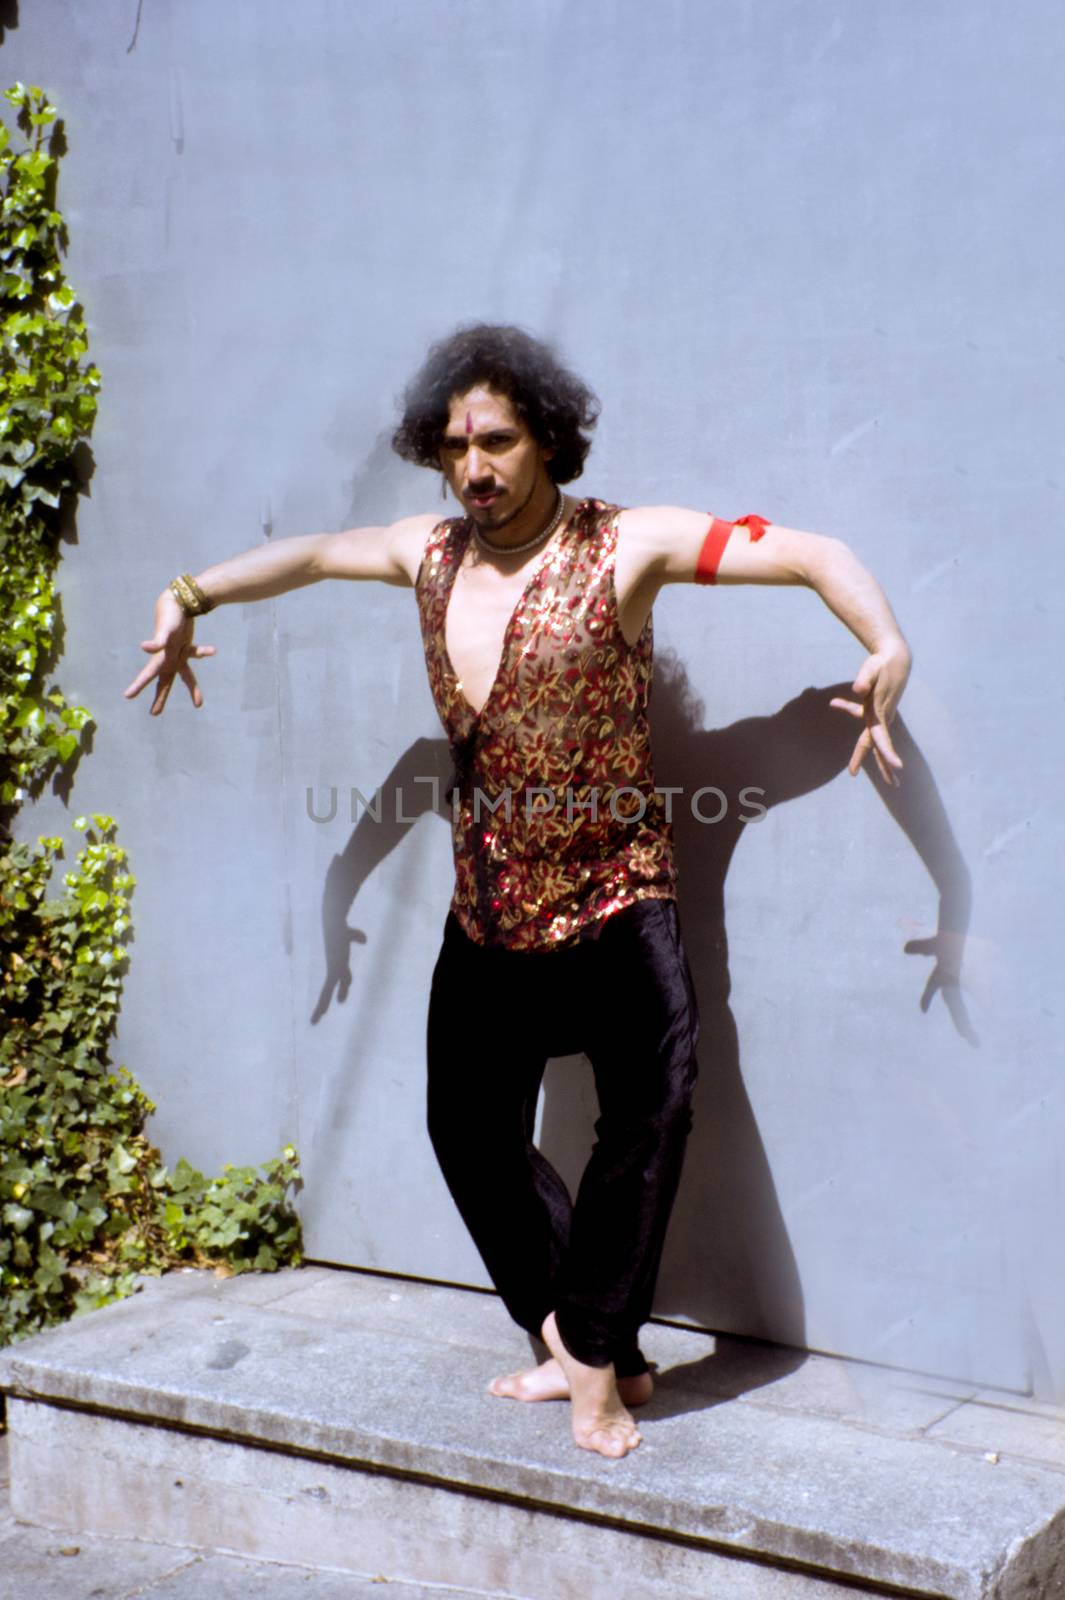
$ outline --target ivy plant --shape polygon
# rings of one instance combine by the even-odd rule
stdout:
[[[17,84],[5,94],[15,111],[16,136],[0,121],[0,571],[4,603],[0,629],[0,997],[0,1344],[130,1292],[139,1273],[158,1273],[179,1264],[210,1265],[223,1272],[272,1269],[300,1261],[300,1226],[289,1197],[299,1182],[298,1156],[290,1145],[262,1169],[227,1166],[211,1180],[182,1160],[170,1172],[144,1131],[154,1106],[126,1068],[109,1062],[127,958],[133,878],[110,815],[74,820],[84,842],[58,896],[48,894],[65,845],[59,836],[40,836],[35,846],[13,841],[8,822],[50,780],[69,786],[93,721],[87,709],[70,705],[50,677],[59,657],[59,610],[54,582],[63,533],[70,526],[84,475],[100,377],[89,357],[84,315],[62,268],[67,231],[56,207],[56,178],[65,140],[55,108],[39,88]]]
[[[0,644],[0,822],[8,823],[22,798],[39,792],[59,767],[75,762],[92,720],[87,709],[68,705],[59,688],[43,689],[40,681],[57,656],[57,612],[54,588],[60,533],[78,490],[97,403],[99,372],[88,360],[84,315],[64,274],[61,259],[67,233],[55,203],[56,178],[63,139],[55,108],[39,89],[18,84],[4,94],[15,109],[22,142],[0,121],[0,472],[0,555],[4,596]]]

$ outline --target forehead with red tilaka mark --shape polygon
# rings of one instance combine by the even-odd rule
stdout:
[[[473,431],[473,424],[471,411],[467,410],[465,422],[465,431],[467,435],[471,435]]]

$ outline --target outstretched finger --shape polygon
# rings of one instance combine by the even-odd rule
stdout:
[[[151,680],[158,675],[162,664],[161,655],[158,659],[148,664],[136,676],[124,692],[124,698],[131,699],[137,696]]]
[[[838,697],[830,700],[830,706],[844,711],[856,718],[860,719],[864,718],[864,705]]]
[[[892,767],[900,770],[903,766],[903,761],[896,751],[887,726],[884,722],[878,721],[871,724],[871,731],[873,740],[876,747],[886,763]]]
[[[893,771],[887,764],[875,740],[875,733],[872,751],[880,777],[885,784],[890,787],[899,787],[899,781]]]
[[[866,730],[870,738],[870,746],[881,780],[889,787],[899,787],[899,781],[892,766],[901,767],[902,763],[893,750],[885,750],[881,737],[884,730],[876,722],[869,722]]]
[[[124,692],[125,698],[133,698],[154,679],[168,672],[172,675],[175,666],[168,667],[168,657],[164,648],[154,648],[152,652],[153,659],[144,666]]]
[[[198,707],[202,705],[203,699],[196,679],[189,665],[191,659],[206,659],[216,654],[215,646],[205,645],[190,645],[185,650],[178,670],[183,680],[189,688],[194,704]]]
[[[203,704],[203,696],[195,676],[187,661],[179,667],[179,674],[189,690],[190,696],[196,708],[201,708]]]
[[[872,734],[869,728],[865,726],[856,743],[848,765],[848,771],[851,776],[856,776],[860,770],[863,762],[872,745]]]
[[[174,672],[160,674],[156,695],[149,713],[154,716],[159,715],[164,709],[174,681]]]

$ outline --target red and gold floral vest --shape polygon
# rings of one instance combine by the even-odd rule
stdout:
[[[445,621],[451,589],[472,533],[466,519],[445,519],[429,535],[416,588],[431,691],[450,743],[457,776],[452,798],[456,885],[451,909],[470,939],[518,950],[541,950],[573,940],[622,907],[646,898],[673,899],[675,872],[664,796],[654,792],[647,711],[652,669],[652,628],[650,618],[635,645],[628,645],[620,628],[614,582],[618,507],[583,499],[564,528],[545,544],[507,626],[497,675],[479,715],[466,700],[445,646]]]

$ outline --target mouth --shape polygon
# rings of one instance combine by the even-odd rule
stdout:
[[[502,496],[502,490],[496,489],[491,491],[473,492],[467,492],[466,499],[469,505],[478,509],[486,509]]]

